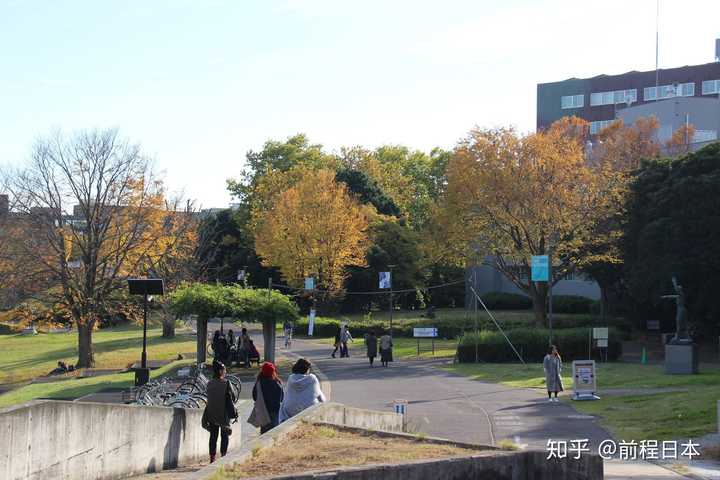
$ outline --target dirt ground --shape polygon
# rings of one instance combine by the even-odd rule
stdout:
[[[241,464],[226,467],[224,478],[231,479],[265,476],[271,476],[310,471],[329,470],[337,467],[356,466],[370,464],[393,463],[416,460],[470,455],[479,451],[448,445],[441,445],[423,442],[422,439],[414,440],[386,437],[343,430],[328,426],[306,424],[300,426],[281,442],[270,448],[258,450],[253,458]],[[307,445],[313,445],[310,450]]]

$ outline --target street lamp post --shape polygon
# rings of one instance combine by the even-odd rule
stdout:
[[[149,370],[147,366],[147,308],[149,295],[164,295],[164,284],[162,279],[128,279],[128,286],[130,295],[143,295],[143,337],[141,359],[141,364],[140,368],[136,370],[135,382],[137,386],[145,384],[149,379]]]
[[[390,287],[389,292],[390,298],[389,296],[390,304],[390,317],[389,321],[390,325],[390,335],[392,338],[393,316],[394,305],[393,302],[393,270],[397,265],[393,264],[389,264],[388,267],[390,274]]]

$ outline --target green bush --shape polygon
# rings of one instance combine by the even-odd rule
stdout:
[[[487,330],[477,334],[472,333],[464,335],[458,345],[458,361],[462,363],[470,363],[475,362],[476,344],[480,362],[518,362],[517,357],[500,332]],[[526,362],[541,362],[547,352],[548,347],[549,329],[538,329],[524,328],[505,331],[507,336]],[[578,359],[587,359],[589,328],[572,328],[570,329],[556,329],[553,333],[553,343],[557,346],[564,361],[569,362]],[[620,356],[621,350],[620,335],[615,329],[611,329],[607,356],[608,360],[615,360]],[[593,356],[599,355],[598,349],[593,349]]]
[[[524,295],[499,292],[490,292],[480,296],[489,310],[524,310],[532,308],[532,302],[530,298]]]
[[[552,302],[553,312],[560,313],[581,314],[587,314],[591,313],[591,309],[595,301],[586,297],[571,295],[553,295]]]
[[[278,292],[261,289],[243,288],[237,285],[226,286],[222,285],[196,283],[183,285],[171,292],[171,309],[177,316],[194,315],[206,319],[214,317],[232,317],[245,321],[256,321],[261,322],[275,319],[279,324],[286,320],[295,321],[298,317],[298,309],[289,297]]]

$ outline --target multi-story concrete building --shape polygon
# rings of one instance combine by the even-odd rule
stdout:
[[[672,112],[674,117],[677,104],[663,105],[663,100],[680,98],[717,99],[720,94],[720,61],[706,64],[648,71],[633,71],[618,75],[600,75],[590,78],[571,78],[563,81],[537,84],[537,129],[543,129],[562,117],[575,115],[590,122],[590,133],[595,134],[621,116],[621,111],[628,108],[647,107],[636,110],[646,115],[657,113],[662,128],[666,126],[659,114]],[[717,139],[718,130],[716,125],[720,112],[717,102],[692,102],[683,102],[682,107],[692,113],[690,121],[700,133],[703,141]],[[685,115],[678,115],[683,124],[686,120]]]

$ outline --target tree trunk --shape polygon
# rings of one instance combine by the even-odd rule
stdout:
[[[263,324],[264,355],[264,361],[272,362],[275,363],[275,345],[276,323],[275,319],[268,321],[264,321]]]
[[[174,315],[170,314],[166,314],[163,318],[162,326],[163,330],[162,337],[165,338],[175,338],[175,327],[176,319]]]
[[[535,326],[539,328],[547,328],[547,287],[543,286],[538,287],[536,286],[530,288],[530,295],[532,300],[535,322]]]
[[[76,322],[78,331],[78,361],[76,365],[77,368],[91,368],[95,365],[92,341],[92,336],[93,322]]]
[[[200,317],[198,317],[196,322],[197,338],[197,364],[203,364],[206,362],[207,350],[207,335],[208,319]]]

